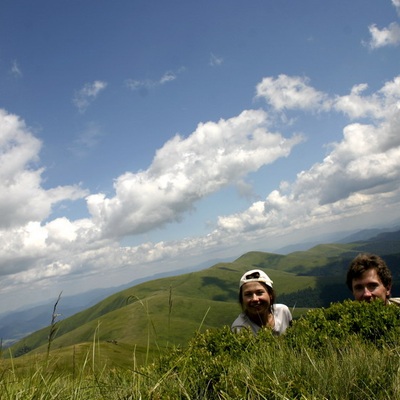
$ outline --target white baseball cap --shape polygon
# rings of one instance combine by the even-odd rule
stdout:
[[[243,284],[250,282],[262,282],[269,286],[269,287],[273,288],[272,283],[273,285],[273,282],[266,273],[261,270],[257,269],[252,270],[248,271],[241,277],[240,281],[239,288],[241,288]]]

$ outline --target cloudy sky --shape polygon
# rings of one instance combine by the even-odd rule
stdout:
[[[332,2],[313,0],[256,0],[249,2],[234,0],[80,0],[2,0],[0,14],[0,312],[58,296],[61,290],[64,296],[99,287],[114,286],[158,273],[188,267],[210,260],[236,257],[250,250],[272,251],[286,245],[321,238],[328,233],[391,225],[400,222],[400,0],[339,0]]]

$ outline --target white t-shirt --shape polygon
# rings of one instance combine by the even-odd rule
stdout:
[[[272,330],[274,334],[279,335],[283,334],[289,326],[292,320],[292,316],[289,309],[286,305],[282,304],[274,304],[273,307],[273,312],[275,324]],[[241,313],[236,319],[231,326],[231,330],[234,332],[238,332],[244,328],[251,328],[251,329],[255,335],[261,328],[261,327],[249,319],[245,313]]]

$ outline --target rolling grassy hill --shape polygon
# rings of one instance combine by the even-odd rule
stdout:
[[[294,317],[301,315],[306,309],[327,306],[332,302],[349,298],[350,294],[344,283],[346,270],[351,259],[361,251],[379,248],[398,281],[400,274],[400,240],[397,232],[383,239],[345,244],[333,244],[319,245],[307,251],[295,252],[285,256],[277,254],[258,252],[249,252],[230,263],[219,263],[205,270],[145,282],[117,293],[89,308],[63,320],[57,322],[57,335],[51,342],[52,353],[57,355],[64,363],[83,355],[92,344],[96,343],[99,354],[111,364],[124,365],[131,364],[133,357],[142,362],[150,355],[158,354],[173,346],[184,346],[196,331],[230,325],[240,311],[238,303],[238,280],[245,271],[254,268],[261,268],[273,279],[278,301],[286,304],[292,308]],[[25,354],[29,355],[46,354],[49,343],[49,326],[31,334],[11,347],[8,354],[19,355]]]

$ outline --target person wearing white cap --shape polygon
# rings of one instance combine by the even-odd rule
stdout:
[[[236,319],[231,326],[232,332],[238,332],[244,328],[251,329],[255,335],[261,328],[266,327],[270,328],[274,334],[278,335],[283,334],[290,325],[292,320],[292,316],[288,307],[283,304],[275,304],[275,293],[272,286],[273,282],[263,271],[257,269],[246,272],[240,280],[239,289],[239,301],[242,308],[242,312]]]

